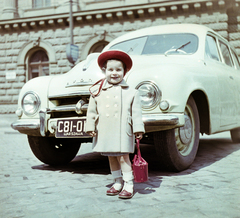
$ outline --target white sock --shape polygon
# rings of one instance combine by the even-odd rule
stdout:
[[[114,189],[118,191],[121,190],[123,185],[122,184],[122,178],[119,178],[115,179],[115,184],[114,182],[113,187],[116,188]]]
[[[122,177],[121,170],[116,170],[118,171],[111,171],[112,177],[113,175],[114,183],[112,187],[114,187],[116,191],[117,189],[117,191],[121,190],[122,186]]]
[[[131,171],[129,172],[122,172],[123,174],[124,185],[123,190],[125,190],[131,193],[133,192],[133,185],[134,187],[133,178],[134,180],[133,172]]]

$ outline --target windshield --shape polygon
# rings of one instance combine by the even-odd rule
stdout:
[[[164,55],[175,54],[179,55],[188,54],[192,54],[196,52],[198,48],[198,38],[196,35],[192,34],[183,33],[180,33],[176,34],[166,34],[146,36],[138,38],[133,39],[116,44],[111,47],[111,49],[118,49],[126,52],[127,53],[131,55],[138,55],[159,54],[166,54]]]

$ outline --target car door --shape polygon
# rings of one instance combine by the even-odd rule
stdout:
[[[237,85],[235,92],[236,94],[237,111],[237,115],[236,119],[238,122],[238,127],[240,124],[240,62],[238,57],[235,51],[232,48],[230,49],[232,56],[235,67],[235,72],[233,72],[234,76],[234,79]]]
[[[238,79],[236,75],[236,71],[231,55],[228,45],[221,40],[218,41],[218,43],[220,52],[221,60],[222,58],[221,75],[219,76],[220,92],[220,126],[224,128],[222,129],[228,128],[228,126],[233,125],[237,123],[237,108],[238,96],[237,89],[238,91],[237,83]]]

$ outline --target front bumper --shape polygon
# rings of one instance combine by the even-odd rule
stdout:
[[[145,125],[145,131],[148,132],[158,131],[170,129],[178,127],[183,126],[185,122],[184,115],[183,113],[177,113],[175,114],[143,114],[142,118]],[[12,123],[11,126],[13,129],[17,130],[21,133],[28,134],[26,135],[42,136],[46,136],[46,132],[49,131],[53,134],[53,130],[52,125],[50,127],[49,123],[56,123],[56,118],[54,122],[51,122],[51,118],[49,121],[47,116],[45,116],[45,113],[40,114],[40,119],[24,119],[18,120]]]
[[[18,130],[21,133],[35,136],[39,136],[40,134],[40,120],[36,119],[21,119],[23,120],[18,120],[12,123],[11,126],[14,130]]]

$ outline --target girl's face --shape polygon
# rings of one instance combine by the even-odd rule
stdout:
[[[123,79],[124,73],[124,67],[122,62],[117,60],[108,60],[106,66],[106,71],[105,69],[106,77],[107,81],[112,84],[116,84],[120,83]]]

